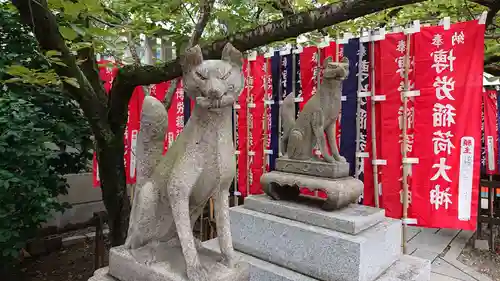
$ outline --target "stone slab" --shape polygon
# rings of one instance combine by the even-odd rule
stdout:
[[[477,280],[473,278],[441,258],[437,258],[432,264],[432,272],[435,273],[445,276],[446,276],[460,280],[467,281],[473,281]]]
[[[432,263],[439,255],[440,253],[433,251],[428,250],[420,248],[411,253],[411,257],[412,256],[428,260]]]
[[[401,221],[387,218],[380,223],[356,235],[350,235],[308,224],[250,210],[240,206],[230,208],[231,230],[235,249],[242,252],[275,264],[321,280],[352,281],[371,281],[385,270],[401,256]]]
[[[186,267],[180,247],[170,247],[155,251],[156,256],[160,258],[161,262],[156,262],[149,265],[138,261],[122,246],[111,248],[109,259],[109,275],[122,281],[195,281],[193,280],[188,280],[186,272]],[[207,270],[210,277],[210,281],[248,281],[248,264],[244,263],[238,263],[236,269],[229,269],[224,265],[217,261],[221,259],[221,255],[207,249],[203,249],[198,252],[202,264]]]
[[[236,252],[240,259],[246,262],[250,265],[250,281],[315,281],[319,280],[302,274],[276,265],[240,252]],[[404,255],[394,263],[379,277],[373,281],[430,281],[430,263],[420,259]],[[219,251],[217,238],[203,243],[203,246],[214,251]],[[406,274],[409,270],[413,274]]]
[[[325,211],[318,208],[323,204],[323,200],[305,197],[300,196],[296,202],[290,201],[277,201],[272,199],[266,195],[256,195],[245,198],[244,207],[248,209],[306,223],[311,225],[318,226],[337,231],[350,234],[356,234],[380,222],[385,219],[385,210],[357,204],[352,204],[343,209],[334,211]]]
[[[410,280],[419,281],[431,281],[431,265],[430,261],[406,255],[403,255],[400,259],[395,262],[392,266],[379,277],[375,281],[406,281]]]
[[[331,178],[340,178],[349,176],[349,163],[346,162],[344,163],[339,162],[331,163],[323,161],[305,160],[300,160],[290,159],[285,157],[281,157],[276,160],[276,170],[279,171],[290,173],[300,174],[313,176]]]

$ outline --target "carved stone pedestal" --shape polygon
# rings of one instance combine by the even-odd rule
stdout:
[[[306,175],[325,178],[341,178],[349,176],[349,163],[345,162],[344,163],[340,162],[331,163],[322,161],[300,160],[290,159],[286,157],[281,157],[276,160],[276,170],[279,171],[289,173]]]
[[[327,198],[321,208],[325,210],[335,210],[343,208],[350,204],[357,201],[363,190],[363,183],[359,180],[350,177],[338,178],[337,179],[327,178],[276,171],[263,174],[260,181],[264,192],[275,200],[297,200],[300,194],[299,187],[306,187],[312,190],[322,190],[327,194]]]

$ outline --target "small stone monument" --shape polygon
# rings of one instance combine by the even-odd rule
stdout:
[[[299,187],[306,187],[313,190],[323,190],[327,195],[327,199],[321,207],[326,210],[334,210],[342,208],[357,201],[363,190],[363,183],[349,176],[349,166],[344,157],[340,156],[337,145],[335,134],[335,127],[341,108],[342,81],[349,75],[349,63],[346,57],[340,63],[334,62],[330,56],[325,60],[323,68],[323,79],[318,92],[308,101],[296,120],[294,112],[294,95],[289,95],[285,98],[281,112],[283,128],[284,128],[282,146],[285,152],[283,157],[279,157],[276,161],[276,170],[265,174],[261,178],[261,182],[264,192],[276,200],[296,200],[299,195]],[[316,156],[313,151],[317,144],[323,158]],[[327,142],[331,148],[332,156],[328,151]]]
[[[128,281],[247,281],[249,277],[248,264],[238,262],[233,246],[230,229],[229,214],[229,188],[235,174],[236,168],[232,135],[232,107],[244,84],[244,78],[241,71],[242,65],[242,54],[228,43],[223,51],[221,60],[204,60],[199,45],[187,50],[182,62],[183,72],[183,83],[185,92],[196,104],[189,121],[182,132],[163,157],[162,152],[167,124],[167,113],[161,102],[152,97],[146,97],[143,105],[137,157],[138,164],[137,183],[131,214],[127,241],[125,245],[110,249],[109,268],[97,272],[90,280],[95,281],[115,280]],[[222,254],[203,248],[200,242],[194,238],[192,228],[210,197],[215,199],[217,233],[220,241],[218,249]]]

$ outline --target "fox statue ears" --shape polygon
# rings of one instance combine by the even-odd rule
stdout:
[[[185,53],[181,59],[181,64],[183,72],[186,73],[192,71],[196,67],[202,63],[203,59],[203,54],[201,49],[199,45],[197,45],[188,49],[187,49]],[[221,59],[228,62],[233,65],[241,68],[243,64],[243,54],[238,50],[230,43],[227,43],[224,47]]]
[[[326,66],[330,63],[334,63],[333,58],[334,57],[330,56],[328,57],[324,60],[323,65]],[[341,61],[340,62],[340,63],[349,64],[349,61],[347,57],[343,57]]]

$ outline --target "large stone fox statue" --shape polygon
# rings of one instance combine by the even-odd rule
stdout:
[[[342,83],[349,74],[349,63],[347,58],[343,58],[341,62],[333,62],[332,58],[328,57],[324,63],[324,69],[323,80],[317,94],[313,95],[306,104],[296,120],[294,112],[294,99],[293,95],[289,95],[285,98],[281,115],[284,130],[283,134],[282,145],[285,151],[285,157],[298,160],[309,160],[314,158],[313,150],[317,143],[325,161],[332,163],[336,161],[346,162],[345,158],[340,156],[336,141],[335,132],[336,121],[338,118],[341,108]],[[332,156],[328,152],[326,140],[329,144],[332,152]],[[325,139],[324,132],[326,132],[327,140]]]
[[[197,103],[189,120],[184,129],[163,157],[162,154],[165,131],[167,127],[167,113],[161,102],[152,97],[146,97],[144,101],[138,147],[138,162],[137,185],[131,214],[129,231],[125,246],[133,252],[148,245],[151,250],[145,262],[149,263],[156,260],[155,248],[161,243],[181,246],[186,265],[187,275],[190,281],[208,281],[210,277],[200,261],[197,246],[192,230],[193,225],[211,196],[215,199],[217,233],[224,262],[230,269],[234,266],[235,260],[230,231],[228,203],[229,188],[235,174],[236,166],[232,136],[232,106],[243,88],[244,78],[241,72],[242,64],[242,53],[235,49],[231,44],[227,44],[223,51],[221,60],[204,60],[199,45],[187,50],[182,62],[184,92]]]

